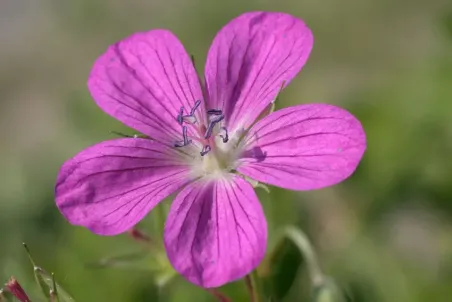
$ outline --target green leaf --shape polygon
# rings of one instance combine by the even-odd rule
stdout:
[[[103,268],[122,269],[138,271],[138,270],[151,272],[153,274],[154,284],[159,288],[163,287],[177,275],[176,271],[173,269],[167,258],[165,251],[154,247],[151,251],[147,249],[110,256],[101,259],[95,262],[86,264],[88,268],[98,269]]]
[[[284,236],[271,254],[269,260],[264,265],[266,266],[265,270],[268,275],[264,277],[262,282],[265,296],[271,299],[271,301],[281,301],[286,296],[297,277],[299,269],[303,265],[304,260],[297,246],[291,240]]]
[[[35,280],[38,285],[40,288],[43,295],[48,299],[50,298],[50,287],[48,287],[42,277],[37,271],[40,269],[36,264],[33,259],[31,255],[31,253],[28,247],[24,242],[23,245],[26,251],[30,261],[33,266]]]
[[[345,299],[340,289],[339,288],[332,279],[325,279],[325,281],[321,285],[314,288],[313,297],[313,302],[345,302]]]
[[[299,228],[295,227],[287,227],[284,233],[288,239],[290,239],[297,247],[299,251],[303,256],[305,260],[306,267],[308,271],[311,281],[314,287],[319,286],[324,283],[324,278],[318,264],[316,255],[314,250],[306,235]]]
[[[50,293],[50,298],[51,302],[61,302],[59,296],[58,286],[57,286],[54,273],[51,274],[52,280],[52,287]]]
[[[160,288],[162,288],[168,284],[173,278],[177,276],[177,272],[173,268],[168,259],[165,251],[158,251],[153,254],[153,257],[151,263],[151,269],[154,275],[154,283]]]
[[[126,253],[105,257],[95,262],[89,263],[87,265],[88,268],[120,268],[125,269],[144,270],[142,269],[148,270],[148,266],[146,261],[148,254],[146,251],[136,251],[132,252]]]
[[[120,254],[103,258],[95,262],[87,264],[87,267],[97,269],[102,268],[106,268],[149,271],[154,275],[154,282],[158,288],[163,287],[177,275],[176,271],[172,267],[168,260],[165,251],[155,250],[151,253],[147,250],[143,250]]]
[[[45,270],[37,266],[32,257],[29,248],[24,242],[23,245],[33,266],[35,279],[41,290],[41,291],[48,301],[57,302],[75,302],[75,300],[56,282],[53,273],[52,275],[48,274]]]
[[[49,290],[48,289],[49,295],[51,291],[52,291],[57,294],[57,298],[53,301],[58,302],[75,302],[75,300],[57,283],[55,281],[53,274],[48,274],[46,271],[39,267],[35,267],[35,273],[39,274]]]
[[[331,290],[326,286],[325,279],[318,265],[315,253],[307,237],[299,228],[290,226],[283,230],[280,241],[259,270],[264,275],[263,278],[265,296],[272,301],[280,301],[286,297],[292,287],[298,282],[297,286],[300,292],[308,294],[317,295],[315,302],[331,302],[325,299]],[[302,273],[310,278],[297,278]]]
[[[444,16],[443,21],[443,23],[448,35],[452,38],[452,11],[450,11]]]

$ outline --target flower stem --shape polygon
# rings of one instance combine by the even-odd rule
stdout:
[[[163,202],[161,202],[156,208],[156,216],[157,216],[155,220],[155,229],[159,235],[162,235],[164,230],[164,225],[166,217],[165,208]]]
[[[257,275],[255,271],[251,272],[253,273],[248,274],[245,278],[245,283],[248,290],[249,291],[250,299],[251,302],[261,302],[258,285],[257,282]]]
[[[55,279],[55,276],[53,272],[52,273],[51,275],[52,279],[52,287],[50,291],[50,301],[53,302],[60,302],[58,291]]]
[[[208,290],[212,295],[218,299],[218,301],[223,302],[232,302],[231,300],[219,291],[216,289],[212,289]]]
[[[287,237],[291,239],[300,250],[303,254],[306,259],[307,264],[311,280],[314,286],[319,286],[324,283],[325,279],[321,270],[318,263],[316,255],[312,246],[307,237],[304,233],[297,229],[293,227],[287,227],[285,231]]]

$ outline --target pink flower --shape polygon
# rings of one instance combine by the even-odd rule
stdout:
[[[299,105],[277,111],[257,121],[258,117],[275,99],[283,83],[288,84],[303,67],[313,47],[313,35],[303,21],[284,13],[250,12],[235,18],[217,34],[208,53],[205,71],[205,89],[202,88],[193,65],[183,46],[170,31],[156,30],[135,34],[111,46],[95,63],[89,78],[88,87],[96,103],[106,112],[128,126],[148,135],[152,139],[124,138],[103,142],[86,149],[64,164],[59,174],[56,189],[56,201],[60,210],[70,223],[83,226],[100,235],[115,235],[129,230],[161,201],[173,193],[177,193],[165,225],[164,241],[169,259],[175,269],[191,282],[204,287],[217,287],[242,277],[254,269],[264,257],[267,239],[267,225],[261,205],[252,187],[241,175],[245,175],[260,182],[294,190],[313,190],[339,183],[354,172],[366,148],[365,135],[360,122],[345,110],[326,104]]]

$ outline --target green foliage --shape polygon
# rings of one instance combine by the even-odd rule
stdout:
[[[75,300],[56,282],[54,274],[50,274],[40,267],[36,265],[36,264],[27,245],[24,243],[24,247],[28,255],[30,261],[33,267],[34,274],[36,282],[39,287],[41,291],[42,296],[51,302],[75,302]]]
[[[280,240],[260,269],[265,295],[268,301],[283,301],[288,295],[292,287],[296,286],[298,291],[304,293],[308,298],[314,302],[345,302],[342,293],[335,283],[333,279],[325,277],[320,270],[315,252],[311,244],[304,233],[298,228],[292,226],[285,229],[281,234]],[[300,278],[300,275],[307,276],[308,278]]]
[[[269,260],[264,264],[266,273],[266,275],[263,279],[265,295],[271,299],[271,301],[281,301],[287,294],[294,284],[301,266],[303,266],[304,259],[297,246],[289,238],[283,237],[269,256]]]
[[[315,302],[345,302],[345,300],[343,294],[339,288],[337,286],[333,280],[329,279],[327,279],[320,285],[314,288],[313,297],[312,301]]]
[[[53,273],[50,275],[45,271],[41,268],[35,268],[35,272],[40,275],[42,279],[45,283],[47,286],[48,292],[50,295],[50,297],[53,297],[53,301],[58,302],[75,302],[75,301],[62,287],[62,286],[57,283],[56,284],[55,278]]]

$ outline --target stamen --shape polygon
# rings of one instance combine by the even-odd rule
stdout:
[[[211,149],[210,145],[205,145],[200,153],[202,157],[203,156],[207,154],[207,153],[211,151]]]
[[[220,110],[214,109],[210,109],[212,110],[208,110],[207,113],[209,115],[222,115],[222,111]]]
[[[177,120],[180,125],[182,125],[184,121],[185,122],[191,124],[193,124],[197,122],[197,120],[195,116],[194,117],[195,112],[201,103],[200,99],[199,101],[198,99],[195,103],[194,107],[191,110],[189,115],[183,115],[184,109],[184,107],[181,107],[179,114],[177,116]]]
[[[178,147],[184,147],[184,143],[182,142],[176,142],[174,143],[174,147],[180,148]]]
[[[207,129],[205,133],[204,138],[206,139],[210,138],[211,134],[212,136],[213,127],[214,129],[214,125],[212,122]]]
[[[193,141],[188,139],[187,130],[187,126],[183,126],[183,141],[181,142],[177,142],[173,145],[176,147],[182,147],[186,146],[192,142]]]
[[[190,115],[194,115],[194,114],[196,110],[199,106],[201,103],[200,99],[199,101],[198,99],[195,103],[194,107],[191,109]]]
[[[189,124],[193,124],[197,122],[197,120],[195,116],[193,115],[187,115],[182,117],[184,123],[185,122]]]
[[[219,135],[222,139],[224,144],[225,143],[228,142],[229,138],[228,136],[228,132],[226,128],[227,127],[222,127],[221,126]]]
[[[191,141],[188,139],[187,132],[187,127],[185,126],[183,126],[183,133],[184,145],[188,145]]]
[[[210,116],[209,119],[210,123],[216,124],[223,120],[224,119],[224,115],[217,115],[213,116]]]
[[[220,116],[214,116],[209,118],[210,120],[209,126],[208,127],[205,133],[204,138],[207,139],[211,137],[213,129],[217,123],[218,123],[224,119],[224,116],[222,115],[218,115]]]
[[[180,125],[184,124],[183,123],[183,117],[184,107],[181,107],[178,115],[177,116],[177,120]]]

